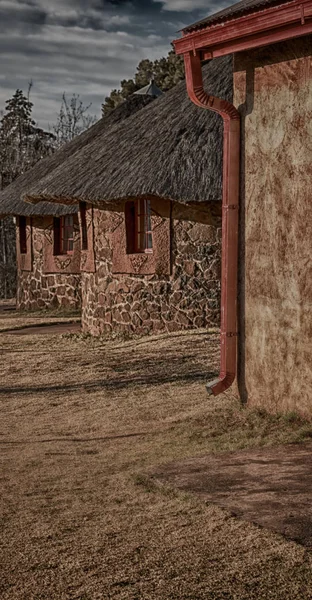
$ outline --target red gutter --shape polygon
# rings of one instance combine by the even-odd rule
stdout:
[[[187,89],[191,100],[200,107],[216,112],[222,117],[224,125],[223,189],[222,208],[222,263],[221,286],[221,361],[219,379],[207,384],[207,391],[216,395],[226,390],[234,381],[236,374],[237,322],[237,273],[238,251],[238,215],[239,193],[239,166],[240,144],[240,115],[234,106],[227,101],[208,95],[204,90],[200,57],[190,53],[184,55]]]
[[[191,33],[187,33],[181,38],[174,41],[175,50],[177,54],[184,54],[191,51],[202,51],[202,58],[212,58],[238,51],[261,46],[304,35],[312,32],[312,0],[298,0],[273,8],[268,8],[262,11],[213,25],[208,26],[204,29],[197,30]]]
[[[286,27],[276,30],[273,32],[266,32],[255,34],[245,39],[239,40],[233,42],[231,41],[218,47],[214,47],[211,51],[204,50],[202,54],[202,59],[205,60],[225,55],[236,52],[244,51],[280,42],[312,33],[312,20],[308,23],[286,28]]]

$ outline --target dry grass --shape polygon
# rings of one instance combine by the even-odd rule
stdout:
[[[311,434],[311,426],[292,415],[285,418],[241,409],[230,393],[212,401],[207,395],[203,384],[208,376],[216,372],[218,364],[217,335],[199,331],[124,342],[117,340],[112,342],[80,336],[35,336],[19,337],[2,334],[1,388],[2,420],[1,424],[3,509],[1,590],[3,600],[107,600],[226,600],[307,600],[312,598],[311,577],[311,555],[301,547],[265,530],[232,517],[225,511],[156,482],[149,474],[157,465],[188,456],[303,439]]]

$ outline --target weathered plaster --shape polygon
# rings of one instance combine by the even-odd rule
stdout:
[[[240,342],[241,357],[244,361],[245,381],[240,383],[246,390],[249,404],[264,407],[271,411],[295,411],[312,416],[311,375],[310,361],[312,353],[311,298],[311,241],[312,237],[311,200],[312,163],[312,37],[236,56],[234,81],[235,91],[235,103],[242,115],[242,166],[241,258],[245,262],[241,276],[241,294],[242,328]]]
[[[116,224],[122,222],[120,206],[110,206],[109,210],[93,209],[94,221],[94,237],[96,273],[82,273],[82,329],[96,335],[118,331],[136,332],[141,334],[160,331],[172,331],[218,325],[220,310],[220,258],[221,240],[220,220],[219,216],[212,216],[213,212],[219,212],[215,207],[209,208],[204,205],[193,207],[184,207],[173,203],[169,227],[166,220],[170,212],[170,203],[162,201],[153,205],[160,214],[170,238],[170,271],[168,268],[167,241],[154,250],[159,256],[163,246],[165,263],[162,269],[157,270],[157,261],[154,262],[154,272],[145,274],[144,263],[134,266],[132,273],[113,273],[114,243]],[[126,248],[119,246],[119,252],[124,253]]]

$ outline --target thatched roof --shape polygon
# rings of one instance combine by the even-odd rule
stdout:
[[[27,191],[26,198],[32,202],[43,200],[72,203],[79,200],[84,200],[96,204],[114,201],[131,197],[156,196],[182,202],[220,201],[222,194],[222,172],[223,126],[221,117],[209,111],[196,107],[187,96],[185,82],[181,82],[174,88],[120,124],[103,133]],[[233,77],[232,56],[227,56],[210,61],[203,69],[205,87],[210,93],[231,101],[233,88]]]
[[[102,118],[86,131],[81,134],[65,145],[51,156],[39,161],[34,167],[19,177],[11,184],[4,189],[0,194],[0,216],[11,215],[23,215],[27,216],[42,215],[50,215],[59,216],[77,212],[77,206],[68,207],[47,202],[41,202],[35,205],[36,206],[24,202],[21,197],[25,191],[36,184],[39,180],[52,173],[57,167],[62,166],[65,161],[90,143],[94,141],[111,127],[124,120],[151,102],[153,98],[149,96],[134,96],[129,99],[118,107],[108,115]]]
[[[206,18],[186,27],[181,30],[185,33],[189,33],[197,29],[201,29],[232,18],[237,18],[255,11],[258,10],[262,10],[269,7],[281,5],[287,2],[289,3],[292,0],[241,0],[241,1],[211,15]]]
[[[35,205],[32,205],[22,200],[18,194],[19,192],[13,195],[8,188],[10,187],[14,185],[15,182],[0,192],[0,219],[10,215],[29,216],[60,216],[77,213],[79,209],[77,205],[66,206],[66,205],[47,202],[40,202]],[[8,189],[9,197],[4,193]],[[11,201],[12,197],[14,198],[14,202]],[[19,188],[15,187],[15,191]]]

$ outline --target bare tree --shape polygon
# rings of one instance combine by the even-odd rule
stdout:
[[[57,121],[55,125],[53,125],[52,130],[56,137],[58,146],[60,146],[67,142],[72,140],[74,137],[90,127],[97,119],[93,116],[87,113],[91,105],[84,106],[82,101],[80,100],[80,96],[74,94],[70,100],[68,101],[65,93],[63,93],[60,111],[57,117]]]

